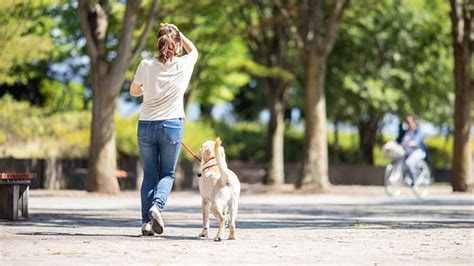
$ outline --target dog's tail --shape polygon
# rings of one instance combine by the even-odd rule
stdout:
[[[215,142],[214,149],[216,160],[221,174],[220,181],[222,185],[226,185],[228,184],[228,180],[227,171],[228,169],[225,157],[224,147],[221,147],[222,142],[220,138],[218,137]]]

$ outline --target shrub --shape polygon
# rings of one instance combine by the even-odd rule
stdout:
[[[15,101],[10,95],[6,95],[0,99],[0,103],[2,107],[0,111],[0,148],[3,152],[2,156],[10,156],[20,158],[29,158],[62,157],[68,158],[75,157],[86,157],[89,143],[89,133],[90,115],[88,111],[78,111],[54,113],[49,113],[49,109],[41,108],[31,105],[27,102],[19,101]]]
[[[137,140],[137,131],[138,117],[137,115],[130,117],[123,117],[115,114],[116,139],[116,143],[118,154],[119,156],[134,157],[139,157],[139,152]]]
[[[226,151],[226,155],[229,160],[245,160],[261,162],[265,161],[265,145],[266,145],[264,133],[265,128],[262,124],[256,123],[237,123],[233,125],[230,125],[221,122],[214,124],[216,135],[221,137]]]
[[[51,113],[49,109],[32,106],[28,102],[15,101],[10,95],[5,95],[0,101],[0,156],[11,156],[19,158],[40,158],[51,157],[74,158],[87,158],[90,138],[90,129],[91,115],[90,111],[72,111]],[[211,123],[199,121],[195,122],[186,120],[183,140],[194,152],[198,152],[202,143],[207,140],[214,140],[217,136],[221,136],[228,160],[242,160],[258,162],[264,162],[267,143],[266,128],[264,124],[253,122],[238,123],[230,125],[221,122]],[[115,115],[117,152],[119,156],[135,157],[139,156],[139,152],[136,135],[138,116],[126,117]],[[334,134],[328,133],[329,144],[328,151],[330,163],[349,163],[356,164],[362,162],[362,155],[358,146],[358,134],[354,132],[340,132],[339,136],[340,140],[338,158],[334,157]],[[453,137],[431,136],[425,139],[431,159],[433,168],[449,168],[453,144]],[[286,124],[285,137],[284,157],[286,162],[301,162],[303,158],[304,132]],[[374,149],[374,165],[385,166],[388,162],[381,154],[381,145],[394,137],[385,136],[379,139]],[[182,158],[192,159],[190,155],[183,149]]]
[[[209,140],[213,140],[216,138],[216,134],[214,130],[209,123],[201,122],[196,122],[185,120],[185,127],[183,137],[183,142],[190,147],[191,150],[197,154],[203,142]],[[192,156],[186,151],[183,146],[180,156],[192,160],[193,160]]]

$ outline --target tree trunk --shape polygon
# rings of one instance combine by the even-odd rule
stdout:
[[[91,73],[93,93],[93,107],[91,129],[88,172],[87,183],[87,191],[114,194],[120,192],[118,181],[115,174],[116,168],[116,153],[115,136],[114,113],[115,105],[118,89],[114,88],[109,88],[110,84],[106,82],[107,78],[99,74],[100,71],[95,72],[93,68]]]
[[[328,173],[328,149],[326,125],[325,77],[326,79],[327,58],[331,51],[333,49],[342,15],[349,2],[348,0],[337,0],[332,7],[325,5],[324,1],[301,1],[298,15],[302,25],[297,36],[299,45],[303,53],[303,57],[305,72],[304,95],[305,133],[303,172],[297,185],[297,187],[305,186],[310,187],[314,190],[322,191],[327,190],[330,185]],[[326,16],[329,12],[330,16]]]
[[[451,0],[451,13],[454,55],[455,102],[454,119],[454,138],[452,168],[452,186],[454,191],[467,191],[471,176],[472,159],[471,158],[472,154],[470,140],[470,127],[471,129],[470,107],[472,99],[472,88],[470,87],[471,77],[471,57],[472,53],[470,45],[470,39],[471,19],[467,12],[467,2],[461,1]]]
[[[115,59],[107,61],[107,53],[112,51],[106,50],[106,40],[109,22],[109,6],[108,1],[101,1],[77,0],[77,9],[83,34],[86,40],[87,49],[91,64],[90,76],[93,93],[93,109],[89,153],[89,168],[87,180],[87,190],[96,192],[109,193],[118,193],[120,189],[115,175],[116,165],[116,156],[114,118],[115,101],[120,91],[127,69],[143,48],[153,25],[158,9],[158,0],[152,0],[148,15],[142,31],[133,50],[131,46],[138,15],[142,0],[126,1],[123,19],[123,26],[120,30]]]
[[[334,162],[337,163],[335,164],[340,163],[340,149],[339,132],[339,121],[336,119],[334,122],[334,139],[333,150]]]
[[[213,106],[210,104],[204,104],[206,103],[200,105],[201,116],[203,120],[208,121],[212,121],[212,110]]]
[[[324,191],[330,186],[328,174],[328,151],[327,142],[326,119],[326,110],[325,93],[324,89],[326,72],[326,56],[320,54],[317,49],[313,49],[310,53],[308,53],[305,72],[305,81],[304,92],[305,102],[304,106],[305,120],[305,143],[303,169],[303,174],[300,179],[298,186],[307,186],[319,191]]]
[[[287,98],[288,86],[282,82],[279,82],[272,79],[267,79],[268,106],[270,111],[270,119],[267,131],[267,155],[266,153],[267,161],[267,171],[264,183],[269,185],[282,184],[284,183],[284,133],[285,129],[284,120],[284,115]]]
[[[376,141],[378,128],[380,120],[379,118],[372,115],[369,115],[368,119],[359,121],[358,129],[359,131],[359,146],[362,152],[364,162],[373,165],[374,159],[373,151]]]
[[[456,85],[455,112],[454,110],[454,138],[452,166],[452,185],[454,191],[467,191],[469,183],[471,179],[472,156],[470,134],[471,123],[470,114],[470,94],[467,89],[463,90]],[[460,82],[456,76],[456,84]]]

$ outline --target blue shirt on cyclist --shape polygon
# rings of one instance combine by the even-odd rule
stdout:
[[[414,115],[408,115],[406,119],[407,124],[409,128],[405,130],[400,127],[399,137],[395,140],[404,148],[407,157],[411,155],[415,151],[419,149],[426,153],[427,151],[426,145],[424,143],[424,137],[421,131],[417,125]]]

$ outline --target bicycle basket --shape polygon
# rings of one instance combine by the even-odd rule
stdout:
[[[396,142],[394,141],[388,141],[382,148],[382,150],[383,156],[390,160],[396,160],[401,158],[404,157],[405,153],[403,147]]]

